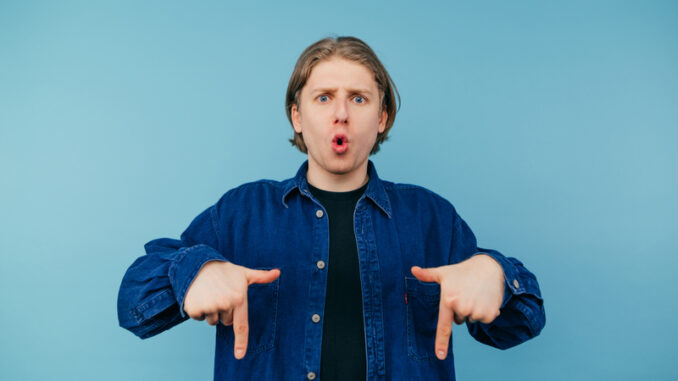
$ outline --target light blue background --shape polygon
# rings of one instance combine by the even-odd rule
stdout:
[[[449,199],[478,236],[479,245],[519,258],[538,277],[545,300],[546,326],[540,337],[504,352],[473,341],[463,326],[454,326],[457,375],[460,380],[485,379],[542,380],[677,379],[678,342],[676,279],[678,124],[678,4],[674,2],[481,2],[473,5],[353,2],[225,3],[114,2],[0,2],[0,267],[0,379],[209,380],[213,372],[214,327],[191,320],[144,342],[118,326],[116,306],[118,288],[125,270],[143,251],[143,243],[157,237],[178,237],[191,220],[230,188],[259,178],[283,179],[292,176],[305,157],[286,141],[293,134],[284,114],[284,93],[297,56],[311,43],[330,34],[358,36],[372,46],[394,78],[403,101],[389,140],[373,158],[382,179],[423,185]]]

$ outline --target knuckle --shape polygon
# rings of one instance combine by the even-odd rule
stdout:
[[[228,300],[224,299],[222,299],[217,302],[218,311],[223,312],[230,310],[232,308],[231,304]]]
[[[449,336],[451,333],[451,326],[445,325],[443,325],[438,328],[439,334],[445,336]]]
[[[185,310],[188,316],[194,319],[200,320],[204,320],[205,318],[205,314],[204,312],[200,310],[195,308],[190,308],[192,309]]]
[[[457,306],[456,311],[458,314],[465,317],[471,315],[472,310],[471,306],[467,303],[462,303]]]
[[[240,324],[234,327],[234,331],[240,334],[244,334],[248,333],[248,326],[244,324]]]
[[[238,306],[243,304],[242,303],[244,302],[244,295],[241,293],[235,293],[231,298],[231,302],[234,306]]]
[[[448,308],[452,308],[454,306],[455,302],[455,298],[453,295],[449,294],[445,294],[443,297],[443,305]]]
[[[478,320],[485,324],[488,324],[494,321],[499,315],[499,311],[493,311],[478,317],[480,318],[476,319]]]

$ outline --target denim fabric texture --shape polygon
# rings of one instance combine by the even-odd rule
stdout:
[[[214,380],[247,380],[254,379],[287,380],[318,379],[320,361],[327,267],[333,265],[329,259],[329,223],[326,211],[310,192],[306,178],[308,164],[305,160],[294,177],[281,181],[264,179],[243,184],[226,192],[219,200],[196,217],[178,239],[158,238],[145,243],[146,254],[136,259],[124,275],[118,297],[118,324],[144,340],[189,319],[183,308],[184,297],[191,282],[204,264],[210,261],[228,261],[254,269],[281,269],[281,275],[271,284],[255,284],[248,288],[248,300],[250,332],[246,357],[238,361],[233,354],[233,326],[216,325]],[[368,160],[369,183],[354,211],[354,228],[359,257],[367,363],[367,380],[454,380],[453,332],[447,358],[439,361],[434,352],[440,292],[439,284],[418,281],[409,270],[414,265],[426,268],[458,263],[475,255],[488,254],[502,266],[506,279],[501,314],[491,323],[465,323],[471,336],[480,342],[501,349],[510,348],[538,335],[545,324],[545,311],[537,279],[520,261],[491,249],[479,248],[474,234],[449,201],[422,186],[390,182],[379,178],[373,162]],[[319,323],[310,319],[315,313],[322,317]],[[321,259],[327,266],[316,266]]]

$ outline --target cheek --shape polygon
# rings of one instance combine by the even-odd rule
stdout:
[[[311,150],[317,150],[322,143],[325,138],[323,131],[320,124],[316,121],[309,120],[304,126],[304,133],[303,135],[306,142],[308,142],[307,147]]]
[[[370,150],[374,144],[376,140],[377,135],[376,134],[376,130],[375,132],[371,131],[364,131],[366,132],[362,132],[358,138],[359,144],[362,148],[366,150]]]

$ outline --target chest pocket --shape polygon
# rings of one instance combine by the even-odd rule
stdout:
[[[405,277],[405,286],[407,302],[406,308],[407,318],[407,336],[408,356],[415,360],[419,361],[438,360],[435,354],[435,340],[439,310],[440,296],[440,285],[437,283],[422,282],[413,277]]]
[[[246,353],[246,357],[273,349],[277,344],[277,337],[279,282],[282,274],[274,281],[267,284],[252,284],[248,286],[247,296],[248,308],[248,322],[249,326],[248,345]],[[217,339],[223,341],[223,344],[227,346],[228,350],[232,353],[234,349],[234,336],[233,325],[225,326],[220,323],[217,326]],[[272,268],[256,268],[254,269],[269,270]]]

